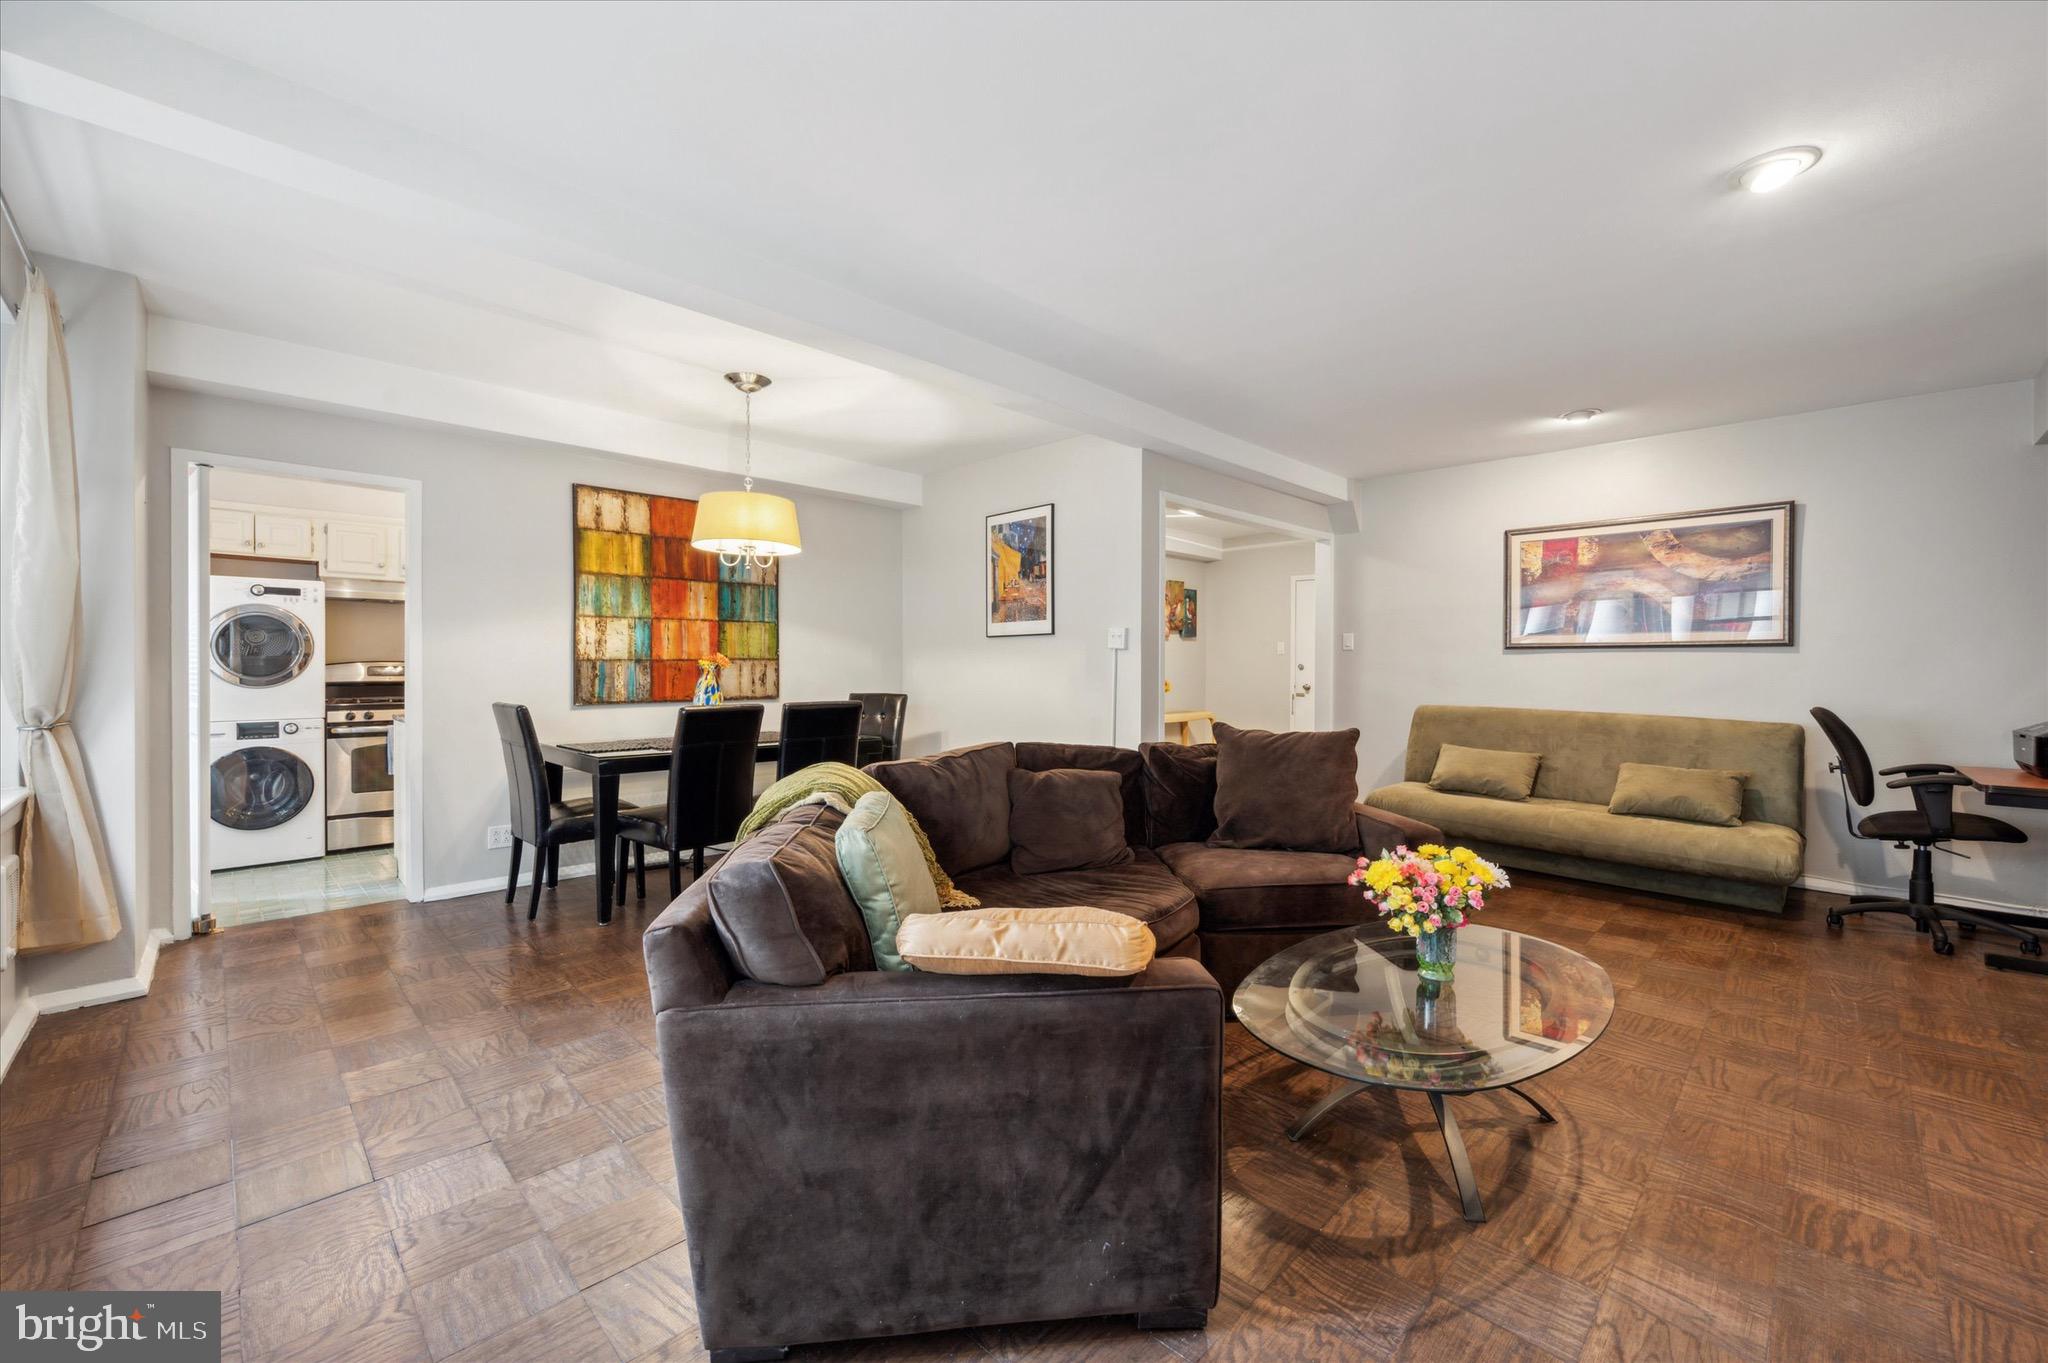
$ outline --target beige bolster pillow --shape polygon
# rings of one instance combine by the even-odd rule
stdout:
[[[1101,908],[1077,906],[1033,908],[989,908],[907,916],[899,928],[895,944],[903,960],[921,971],[954,974],[1065,974],[1099,976],[1127,976],[1143,971],[1153,958],[1157,944],[1150,929],[1134,917]]]

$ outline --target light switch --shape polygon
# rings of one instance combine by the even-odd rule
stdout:
[[[1277,655],[1284,656],[1287,652],[1287,645],[1285,641],[1276,641],[1275,650]]]
[[[1355,651],[1356,637],[1353,632],[1344,632],[1341,637],[1341,646],[1343,651]]]

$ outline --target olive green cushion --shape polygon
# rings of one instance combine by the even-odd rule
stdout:
[[[1508,800],[1524,800],[1531,794],[1542,759],[1541,753],[1480,749],[1445,743],[1440,746],[1428,784],[1436,791],[1477,795]]]
[[[1655,817],[1732,828],[1740,823],[1744,782],[1742,773],[1736,772],[1625,762],[1620,765],[1615,789],[1607,808],[1615,815]]]
[[[906,811],[892,795],[880,791],[862,795],[835,834],[835,851],[842,876],[865,921],[877,969],[903,971],[911,969],[897,948],[897,934],[905,919],[916,914],[940,913],[939,897]]]

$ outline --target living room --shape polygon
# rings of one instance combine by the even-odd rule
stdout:
[[[2048,6],[2030,3],[1698,5],[92,5],[0,0],[0,355],[6,363],[0,982],[0,1293],[13,1359],[182,1346],[227,1359],[1886,1359],[2048,1357],[2048,1227],[2027,1175],[2048,1165],[2048,1030],[2038,940],[2048,909]],[[372,490],[392,505],[406,629],[379,768],[400,895],[239,922],[208,874],[231,839],[318,826],[339,779],[276,685],[338,710],[339,528],[219,560],[218,491],[282,478]]]

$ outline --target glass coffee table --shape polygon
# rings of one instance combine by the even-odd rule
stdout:
[[[1376,923],[1329,933],[1299,943],[1266,961],[1242,982],[1233,999],[1234,1014],[1251,1033],[1279,1053],[1347,1081],[1314,1107],[1288,1132],[1291,1140],[1305,1137],[1345,1100],[1372,1087],[1426,1092],[1444,1139],[1466,1219],[1481,1222],[1486,1216],[1448,1097],[1504,1088],[1530,1106],[1544,1123],[1556,1118],[1519,1085],[1571,1060],[1598,1039],[1614,1011],[1613,985],[1603,967],[1573,950],[1535,937],[1473,924],[1459,930],[1455,979],[1440,984],[1417,974],[1415,940],[1405,935],[1389,935]]]

